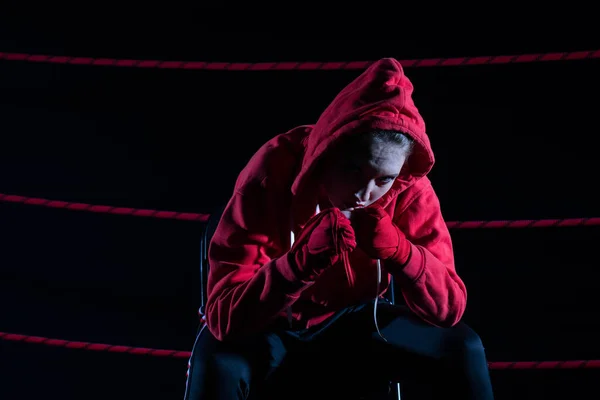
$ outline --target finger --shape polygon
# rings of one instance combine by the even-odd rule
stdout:
[[[341,211],[341,213],[346,219],[351,220],[353,214],[352,211],[351,211],[343,210],[345,211]]]

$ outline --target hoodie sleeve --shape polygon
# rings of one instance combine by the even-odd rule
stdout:
[[[208,298],[206,308],[206,317],[207,327],[218,340],[223,340],[255,333],[263,329],[297,299],[301,291],[310,284],[298,279],[288,259],[289,238],[290,232],[280,232],[282,224],[280,219],[286,215],[284,196],[272,193],[259,183],[244,186],[243,193],[240,189],[234,194],[224,211],[211,242],[209,249],[209,257]]]
[[[391,266],[388,269],[397,279],[404,297],[409,308],[427,322],[434,325],[444,327],[451,327],[460,321],[465,310],[467,295],[465,286],[455,269],[452,244],[450,234],[441,213],[439,199],[428,181],[425,187],[402,213],[396,216],[397,224],[411,243],[411,255],[408,261],[403,267]]]

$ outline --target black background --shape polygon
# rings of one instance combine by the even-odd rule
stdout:
[[[198,71],[78,66],[0,60],[0,193],[109,205],[207,213],[228,199],[237,173],[264,141],[299,124],[313,123],[334,95],[362,71],[270,71],[262,72]],[[600,59],[459,67],[406,68],[415,86],[415,100],[426,121],[437,162],[431,174],[447,221],[591,217],[600,216],[596,141]],[[200,223],[118,216],[0,203],[0,331],[129,346],[190,350],[197,328],[199,239],[202,227]],[[434,35],[426,25],[406,31],[395,25],[373,26],[351,22],[324,25],[317,19],[292,20],[295,9],[277,17],[233,15],[221,9],[200,6],[169,21],[128,16],[91,25],[95,11],[75,11],[77,18],[60,13],[3,13],[0,28],[0,52],[166,60],[248,62],[277,61],[348,61],[395,57],[399,59],[538,53],[600,49],[599,41],[586,31],[566,36],[563,30],[508,36],[499,31],[437,29]],[[469,307],[464,319],[482,336],[491,361],[599,359],[596,240],[599,227],[453,230],[458,270],[469,288]],[[187,360],[93,352],[0,341],[0,399],[60,398],[65,399],[177,399],[183,396]],[[491,371],[498,399],[598,398],[597,370],[555,371]]]

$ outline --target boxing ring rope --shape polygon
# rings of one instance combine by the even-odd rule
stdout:
[[[161,219],[170,219],[201,222],[207,222],[210,215],[206,214],[175,212],[177,211],[164,211],[149,209],[139,209],[127,207],[119,207],[103,205],[95,205],[84,203],[53,200],[0,193],[0,202],[8,202],[62,209],[131,216],[156,218]],[[475,221],[448,221],[447,226],[452,229],[504,228],[537,228],[560,227],[591,226],[596,226],[600,225],[600,217],[592,218],[575,218],[553,219],[519,220]]]
[[[158,357],[181,358],[190,358],[191,352],[185,351],[145,348],[95,343],[57,339],[0,332],[0,339],[8,341],[20,342],[75,349],[79,349],[91,351],[101,351],[115,353],[121,353],[152,356]],[[600,360],[568,360],[566,361],[529,361],[507,362],[488,362],[489,368],[497,370],[518,369],[600,369]]]
[[[196,70],[256,71],[291,70],[361,70],[366,68],[374,61],[324,62],[260,62],[256,63],[230,62],[177,61],[165,60],[147,60],[104,58],[63,56],[4,52],[0,52],[0,60],[39,63],[123,67]],[[579,60],[600,58],[600,50],[543,53],[512,55],[436,58],[399,60],[403,67],[442,67],[461,66],[494,65],[504,64]]]
[[[133,216],[201,222],[206,223],[211,215],[205,214],[176,212],[101,205],[53,200],[0,193],[0,202],[6,202],[60,209]],[[57,339],[4,332],[0,332],[0,340],[38,344],[50,346],[97,351],[176,358],[189,358],[192,352],[173,350],[145,348]],[[600,225],[600,218],[590,218],[550,219],[499,221],[447,221],[448,228],[461,229],[498,228],[528,228],[594,226]],[[502,370],[511,369],[575,369],[579,368],[592,369],[600,369],[600,360],[567,360],[565,361],[528,361],[506,362],[497,361],[488,363],[490,369]]]
[[[13,195],[9,195],[0,193],[0,202],[9,202],[63,209],[85,211],[97,213],[103,213],[119,215],[126,215],[142,217],[149,217],[163,219],[170,219],[192,221],[206,222],[210,216],[206,214],[185,213],[170,211],[163,211],[148,209],[139,209],[124,207],[118,207],[102,205],[95,205],[83,203],[52,200]]]

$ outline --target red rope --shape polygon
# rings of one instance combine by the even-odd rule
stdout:
[[[0,332],[0,339],[11,341],[40,344],[51,346],[94,351],[103,351],[115,353],[124,353],[142,355],[148,355],[161,357],[188,358],[191,354],[190,352],[182,351],[142,348],[94,343],[77,341],[71,341],[59,339],[54,339],[36,336],[32,336]]]
[[[4,194],[0,193],[0,201],[64,209],[123,215],[192,221],[207,222],[210,215],[206,214],[186,213],[171,211],[162,211],[150,209],[139,209],[123,207],[117,207],[102,205],[95,205],[83,203],[75,203],[63,201]],[[533,228],[556,227],[593,226],[600,225],[600,217],[596,218],[545,219],[532,220],[472,221],[450,221],[446,223],[449,228],[456,229],[497,228]]]
[[[59,56],[35,54],[0,52],[0,60],[80,65],[172,69],[246,71],[287,70],[353,70],[366,68],[374,61],[324,62],[261,62],[257,63],[225,62],[182,61],[142,60],[106,58]],[[466,66],[480,65],[541,62],[552,61],[578,60],[600,58],[600,49],[590,51],[560,52],[513,55],[466,57],[436,58],[399,60],[404,67]]]
[[[175,358],[189,358],[192,352],[171,350],[132,347],[76,341],[71,341],[59,339],[53,339],[42,337],[0,332],[0,339],[11,341],[37,344],[83,350],[133,354]],[[600,368],[600,360],[570,360],[566,361],[530,361],[508,362],[489,362],[488,364],[490,369],[502,370],[511,369],[574,369],[578,368],[585,369],[595,369]]]
[[[488,365],[490,369],[500,370],[513,369],[591,369],[596,369],[600,368],[600,360],[569,360],[565,361],[530,361],[508,362],[489,362]]]
[[[508,221],[504,220],[494,221],[453,221],[447,222],[447,226],[452,229],[465,229],[488,228],[533,228],[556,227],[592,226],[600,225],[600,218],[570,218],[566,219],[549,219],[527,220],[516,220]]]
[[[96,205],[44,199],[13,195],[9,195],[0,193],[0,201],[18,203],[71,210],[86,211],[98,213],[104,213],[120,215],[128,215],[142,217],[149,217],[156,218],[206,222],[209,216],[205,214],[187,213],[168,211],[162,211],[150,209],[139,209],[124,207],[117,207],[102,205]]]

